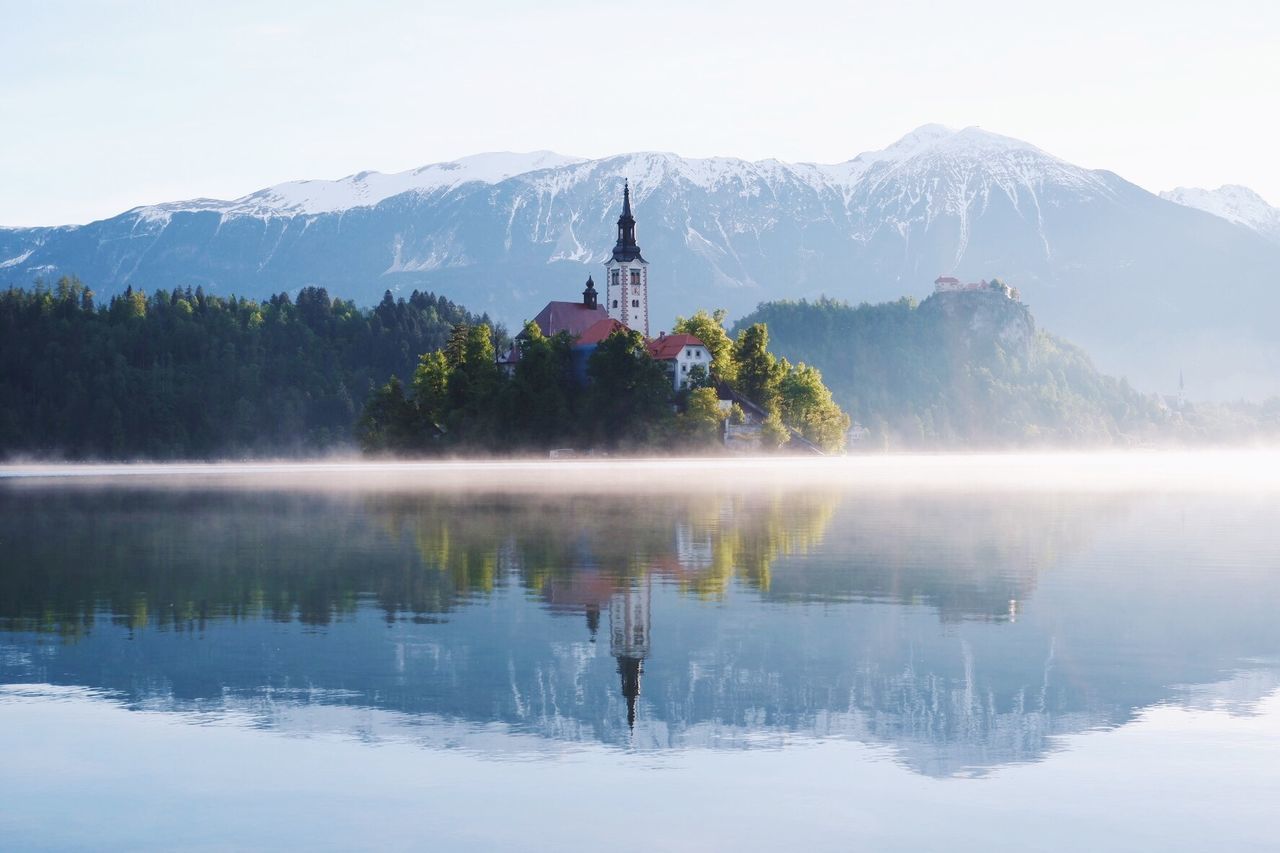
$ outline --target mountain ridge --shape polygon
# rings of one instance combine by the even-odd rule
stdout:
[[[631,180],[640,241],[650,262],[654,327],[701,307],[724,307],[738,317],[765,300],[827,296],[858,302],[928,296],[933,278],[944,273],[972,280],[1000,276],[1018,287],[1047,327],[1087,347],[1101,367],[1154,391],[1169,387],[1184,368],[1197,394],[1216,397],[1280,394],[1280,340],[1261,318],[1280,309],[1280,297],[1269,288],[1280,265],[1280,246],[1239,224],[1151,194],[1111,172],[1077,167],[1026,142],[974,127],[957,130],[927,124],[886,147],[837,164],[787,163],[774,159],[688,158],[659,151],[585,159],[545,152],[482,155],[387,176],[364,171],[333,182],[288,182],[229,201],[176,202],[142,207],[82,226],[0,230],[0,285],[76,273],[104,297],[134,287],[203,286],[209,292],[261,296],[315,284],[375,304],[384,291],[433,290],[518,327],[548,300],[575,294],[612,247],[623,178]],[[1204,286],[1214,279],[1230,282],[1230,302]],[[1231,301],[1255,306],[1241,313]]]
[[[1280,208],[1271,205],[1256,192],[1242,185],[1228,184],[1213,190],[1201,188],[1180,186],[1160,193],[1159,197],[1209,213],[1236,224],[1242,225],[1276,242],[1280,242]]]

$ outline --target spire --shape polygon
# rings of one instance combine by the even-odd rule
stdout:
[[[629,189],[629,181],[624,180],[624,196],[622,213],[618,220],[618,239],[613,251],[613,260],[622,261],[643,260],[640,254],[640,248],[637,243],[635,233],[636,222],[632,214]]]
[[[628,727],[633,730],[637,715],[637,702],[641,686],[641,677],[643,673],[643,662],[641,658],[630,656],[619,656],[617,660],[618,666],[617,671],[621,678],[621,690],[627,705],[627,719]]]

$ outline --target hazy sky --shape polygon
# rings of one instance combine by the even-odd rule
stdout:
[[[921,2],[695,2],[576,0],[433,2],[68,2],[0,0],[0,225],[81,223],[145,203],[202,196],[230,198],[288,179],[338,177],[365,169],[396,171],[480,151],[546,149],[592,157],[634,150],[834,162],[886,145],[920,124],[976,125],[1024,139],[1079,165],[1111,169],[1149,189],[1243,183],[1280,205],[1280,4],[1270,0],[1197,2]]]

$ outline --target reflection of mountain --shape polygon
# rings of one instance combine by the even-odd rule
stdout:
[[[842,507],[844,520],[829,536],[837,541],[813,558],[795,562],[784,560],[774,567],[769,598],[790,601],[858,600],[929,604],[946,620],[977,619],[1016,620],[1019,603],[1031,597],[1040,574],[1085,545],[1101,522],[1124,513],[1125,500],[1101,496],[1086,502],[1052,495],[1026,495],[1014,500],[1007,495],[979,494],[962,496],[850,497]]]
[[[940,775],[1041,757],[1055,735],[1124,722],[1152,703],[1202,699],[1205,688],[1252,666],[1258,684],[1271,684],[1280,632],[1269,612],[1280,582],[1258,559],[1276,550],[1274,510],[1229,499],[1116,499],[1047,497],[754,494],[427,497],[191,494],[118,491],[0,494],[0,681],[44,681],[117,691],[129,703],[165,708],[256,709],[267,726],[359,719],[342,708],[384,711],[451,734],[494,725],[559,741],[585,740],[653,747],[748,746],[812,734],[890,744],[909,767]]]

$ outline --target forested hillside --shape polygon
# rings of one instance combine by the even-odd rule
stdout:
[[[1049,444],[1129,444],[1172,433],[1170,416],[1152,396],[1136,392],[1127,382],[1100,374],[1083,351],[1037,328],[1026,306],[999,293],[936,294],[919,304],[909,298],[890,303],[854,306],[833,300],[766,302],[738,324],[767,323],[778,353],[794,361],[804,361],[820,369],[837,402],[872,432],[868,439],[875,447],[994,446]]]
[[[145,292],[131,289],[100,306],[83,283],[65,277],[54,286],[0,291],[0,457],[59,455],[68,458],[204,458],[252,455],[316,453],[335,446],[351,447],[353,426],[370,391],[394,374],[409,379],[420,354],[443,347],[454,325],[490,322],[441,297],[415,291],[408,299],[393,299],[389,292],[372,310],[330,296],[321,288],[303,288],[295,301],[284,293],[263,302],[182,290]]]

